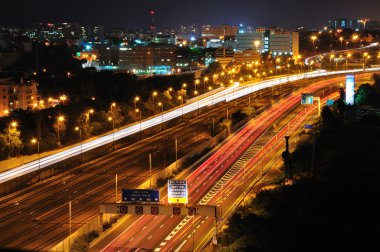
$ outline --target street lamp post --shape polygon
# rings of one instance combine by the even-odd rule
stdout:
[[[141,133],[141,118],[142,120],[141,115],[141,110],[139,109],[135,109],[135,113],[139,113],[139,118],[140,124],[139,122],[140,126],[140,130],[139,130]]]
[[[135,111],[137,109],[136,104],[136,102],[140,100],[140,97],[136,96],[134,99],[134,105]]]
[[[75,132],[76,130],[79,134],[80,142],[80,159],[81,163],[83,161],[82,156],[82,128],[77,126],[75,128]]]
[[[257,53],[258,51],[258,46],[260,45],[260,41],[259,40],[255,40],[254,43],[256,50]]]
[[[159,95],[158,94],[157,91],[154,91],[152,94],[153,105],[154,103],[155,105],[155,96]]]
[[[108,121],[112,122],[113,136],[112,148],[114,152],[114,118],[112,117],[108,117]]]
[[[332,59],[336,56],[332,54],[330,56],[330,71],[332,67],[331,65]]]
[[[8,133],[9,149],[10,150],[9,152],[10,154],[11,148],[11,142],[12,144],[11,137],[11,132],[10,134],[11,130],[11,126],[12,128],[16,128],[17,127],[17,123],[16,121],[12,121],[8,126]]]
[[[38,168],[39,172],[38,181],[40,181],[40,152],[39,141],[35,138],[34,137],[31,141],[32,144],[36,144],[37,145],[37,149],[38,163]]]
[[[348,61],[351,56],[350,52],[348,55],[347,53],[346,60],[346,70],[348,70]]]
[[[343,37],[341,37],[339,38],[341,45],[341,51],[343,47]]]
[[[64,117],[63,116],[59,116],[57,119],[57,129],[58,145],[59,146],[61,145],[60,140],[60,123],[64,121]]]
[[[198,79],[196,79],[194,83],[194,89],[197,90],[197,85],[201,84],[200,83],[200,80]]]
[[[111,114],[113,111],[113,107],[117,106],[116,105],[116,104],[114,101],[112,104],[111,102],[110,108]]]
[[[318,37],[314,35],[312,36],[311,37],[311,38],[313,46],[313,53],[315,53],[315,41],[317,38]]]
[[[365,51],[363,54],[363,70],[364,72],[366,65],[366,61],[365,63],[366,58],[368,55],[367,51],[366,53]]]
[[[206,83],[209,79],[207,76],[205,78],[204,76],[203,87],[204,92],[206,92]]]
[[[94,113],[94,109],[92,109],[88,110],[88,112],[86,114],[88,126],[90,126],[90,115]],[[111,105],[111,109],[112,111],[112,107]]]
[[[275,62],[276,64],[276,76],[278,73],[278,67],[277,63],[278,63],[282,60],[280,58],[276,58]]]

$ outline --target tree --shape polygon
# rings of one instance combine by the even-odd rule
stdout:
[[[332,112],[331,110],[328,106],[324,106],[321,113],[321,116],[324,123],[329,124],[331,122],[332,118],[333,114],[332,116]]]
[[[107,113],[107,117],[111,117],[114,121],[115,126],[118,126],[122,124],[124,120],[124,117],[122,115],[120,106],[116,105],[114,107],[113,105]]]
[[[13,156],[15,156],[20,153],[21,149],[23,145],[21,140],[20,137],[21,133],[16,127],[13,127],[9,128],[8,136],[9,138],[9,148],[11,155],[13,152]]]

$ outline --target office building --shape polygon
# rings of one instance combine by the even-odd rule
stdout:
[[[261,53],[270,52],[275,55],[293,55],[295,56],[299,54],[299,36],[298,32],[285,31],[278,29],[266,29],[260,28],[254,32],[246,33],[241,33],[237,34],[237,49],[240,50],[254,49]]]
[[[205,25],[203,26],[202,27],[202,37],[206,39],[223,39],[226,37],[236,37],[237,32],[238,34],[239,28],[236,26],[227,25],[217,26]]]

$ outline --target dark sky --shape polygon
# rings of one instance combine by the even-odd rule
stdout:
[[[33,0],[0,0],[0,26],[7,26],[14,25],[23,26],[37,22],[66,22],[75,21],[86,24],[102,24],[108,27],[118,27],[131,28],[146,27],[150,22],[148,11],[155,8],[157,15],[157,26],[172,26],[182,24],[222,24],[226,23],[233,24],[245,23],[255,26],[281,26],[287,28],[294,28],[298,26],[305,26],[311,28],[319,28],[329,20],[337,17],[360,18],[368,18],[380,20],[380,0],[274,0],[142,0]]]

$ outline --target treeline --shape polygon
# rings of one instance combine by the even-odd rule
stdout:
[[[310,134],[303,135],[305,139],[290,156],[295,175],[293,184],[284,186],[282,181],[275,190],[260,191],[253,200],[246,206],[245,211],[241,208],[229,219],[228,227],[220,238],[222,245],[221,251],[339,251],[350,250],[371,251],[377,244],[377,233],[372,231],[378,216],[378,209],[375,205],[380,195],[378,188],[380,153],[380,117],[376,112],[380,99],[378,75],[374,77],[375,85],[362,85],[358,90],[355,100],[358,105],[348,106],[344,104],[344,91],[334,107],[324,107],[321,120],[312,132],[316,134],[314,169],[310,170],[313,147],[313,141]]]
[[[84,71],[68,78],[64,77],[55,78],[47,73],[42,73],[38,78],[40,85],[41,95],[46,101],[48,97],[56,97],[65,93],[69,99],[65,104],[41,110],[36,109],[13,111],[9,116],[0,119],[0,159],[37,152],[36,143],[31,143],[31,139],[35,138],[39,143],[41,152],[53,149],[60,145],[68,145],[102,133],[116,127],[137,121],[143,118],[184,103],[190,96],[183,87],[183,83],[194,83],[194,74],[154,77],[143,79],[138,79],[134,76],[122,73]],[[152,97],[153,90],[158,92],[156,96]],[[136,96],[140,97],[138,101],[134,100]],[[179,96],[183,97],[182,100],[177,100]],[[58,120],[61,115],[63,120]],[[157,103],[162,102],[160,107]],[[139,112],[134,111],[138,108]]]

